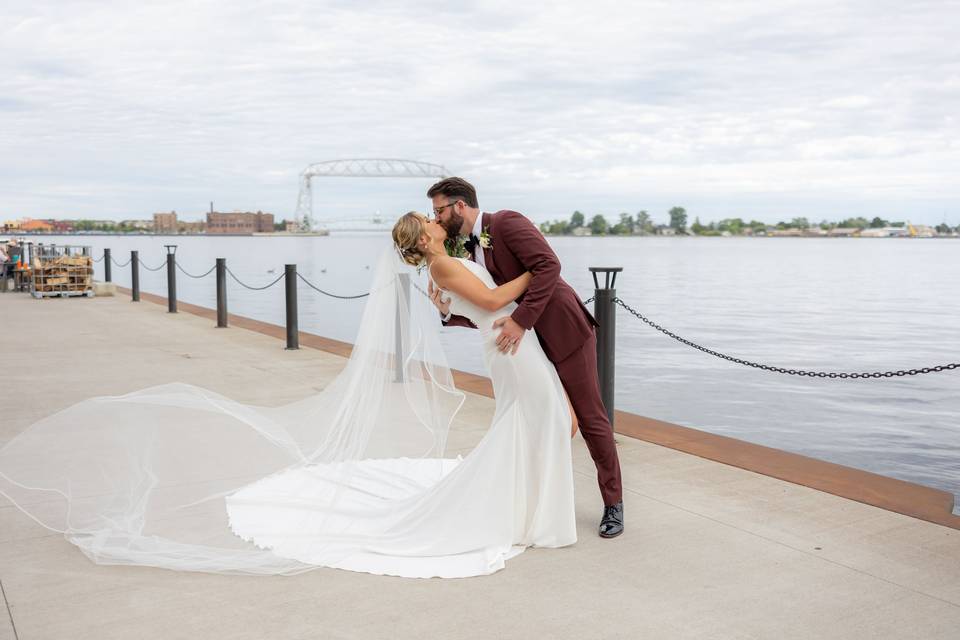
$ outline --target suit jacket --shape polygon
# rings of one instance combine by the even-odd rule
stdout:
[[[490,237],[490,248],[483,249],[486,266],[497,284],[502,285],[530,270],[533,277],[526,291],[517,301],[519,305],[511,316],[522,328],[534,330],[549,360],[555,363],[560,362],[580,348],[594,332],[597,323],[571,287],[560,276],[561,267],[557,257],[543,236],[531,221],[518,212],[503,209],[495,214],[483,213],[481,227]],[[474,326],[467,318],[454,315],[445,325],[450,326]]]

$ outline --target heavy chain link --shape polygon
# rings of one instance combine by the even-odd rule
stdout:
[[[146,264],[139,260],[138,265],[149,271],[158,271],[162,269],[166,266],[166,262],[162,263],[161,264],[161,265],[155,268],[148,267]]]
[[[308,286],[318,292],[326,296],[339,299],[344,299],[346,300],[363,298],[370,295],[369,293],[365,293],[356,295],[348,296],[339,295],[330,293],[319,288],[308,280],[301,274],[299,272],[295,275]]]
[[[855,379],[862,378],[887,378],[932,373],[956,369],[960,368],[960,363],[953,363],[915,369],[878,372],[826,372],[791,369],[756,363],[720,353],[692,342],[673,333],[647,318],[629,306],[619,298],[614,298],[613,302],[619,305],[629,313],[650,326],[682,343],[706,353],[728,361],[743,365],[777,373],[801,376],[823,378]]]
[[[268,284],[260,287],[254,286],[249,285],[243,282],[231,271],[229,267],[226,267],[226,272],[239,284],[245,288],[252,290],[264,290],[269,288],[273,286],[282,279],[284,278],[285,274],[281,273],[277,278]]]
[[[208,271],[201,275],[195,275],[188,272],[178,263],[180,262],[175,262],[176,267],[183,273],[187,276],[191,278],[198,279],[205,277],[211,273],[216,269],[216,264],[208,270]]]

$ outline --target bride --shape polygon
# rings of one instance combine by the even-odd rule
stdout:
[[[91,398],[38,421],[0,449],[0,492],[39,524],[61,533],[95,562],[221,573],[289,575],[321,567],[409,577],[464,577],[493,573],[528,547],[562,547],[576,542],[570,437],[578,426],[556,372],[536,340],[523,340],[514,356],[500,354],[493,321],[510,313],[531,279],[528,273],[498,288],[483,266],[446,255],[444,227],[417,213],[407,213],[393,227],[394,243],[379,260],[353,351],[343,371],[318,394],[290,404],[273,407],[245,405],[207,389],[175,381],[123,395]],[[451,309],[480,327],[485,361],[494,389],[497,404],[488,431],[466,456],[451,457],[446,450],[472,445],[450,429],[465,398],[455,387],[439,338],[440,320],[425,291],[423,272],[450,297]]]

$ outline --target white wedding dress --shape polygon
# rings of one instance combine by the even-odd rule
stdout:
[[[121,395],[91,397],[41,418],[0,447],[0,494],[40,525],[59,533],[97,564],[145,566],[233,575],[292,575],[325,567],[410,577],[459,577],[490,574],[527,546],[558,547],[576,542],[570,442],[570,415],[559,378],[533,333],[524,338],[516,355],[501,355],[495,348],[494,318],[509,314],[513,306],[490,313],[452,295],[452,309],[480,326],[486,361],[496,394],[496,412],[483,439],[464,457],[448,454],[448,436],[466,397],[456,386],[444,352],[438,313],[426,294],[426,276],[403,263],[392,243],[384,248],[372,277],[351,355],[339,373],[316,393],[285,405],[253,405],[194,384],[172,381]],[[495,285],[486,269],[465,260],[465,265],[490,288]]]
[[[373,458],[291,468],[254,482],[225,497],[230,527],[237,536],[278,556],[311,565],[398,576],[452,578],[490,574],[504,567],[505,561],[529,547],[560,547],[576,543],[573,476],[571,457],[571,417],[559,377],[532,331],[522,340],[515,356],[498,352],[493,320],[511,314],[516,304],[491,313],[450,292],[451,312],[471,319],[481,332],[485,363],[493,383],[497,405],[488,432],[465,458]],[[486,268],[465,259],[462,263],[490,288],[496,286]],[[337,509],[314,508],[331,503],[336,494]]]

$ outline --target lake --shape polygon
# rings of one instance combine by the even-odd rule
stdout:
[[[585,300],[594,293],[590,266],[622,266],[616,293],[622,300],[665,328],[703,346],[747,360],[788,368],[846,372],[908,369],[960,361],[960,241],[931,239],[786,238],[550,237],[549,241],[563,263],[563,276]],[[847,380],[815,379],[772,373],[728,362],[685,346],[618,310],[617,321],[616,404],[619,409],[960,493],[960,370],[889,379]],[[131,248],[139,250],[142,263],[151,268],[164,264],[165,243],[176,243],[179,264],[194,275],[206,272],[220,256],[243,281],[262,287],[283,272],[284,263],[296,263],[300,272],[319,287],[342,296],[366,292],[377,255],[390,241],[385,233],[335,233],[328,237],[158,236],[33,236],[35,242],[92,245],[95,258],[108,246],[119,263],[127,262]],[[301,284],[299,290],[300,330],[352,342],[364,300],[338,300],[319,295]],[[280,325],[284,322],[283,283],[263,291],[247,291],[228,278],[229,311]],[[474,331],[454,328],[444,330],[452,367],[483,374]],[[215,277],[193,280],[178,272],[178,299],[215,308]],[[142,291],[166,294],[166,271],[140,271]],[[124,287],[130,284],[129,268],[113,267],[113,280]],[[97,279],[102,279],[103,262],[96,264]]]

